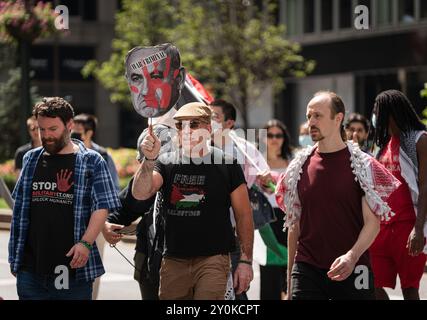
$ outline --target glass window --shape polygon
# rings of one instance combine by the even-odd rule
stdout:
[[[383,26],[392,24],[392,19],[393,21],[392,15],[393,1],[387,0],[377,0],[377,23],[379,26]]]
[[[69,13],[70,16],[78,16],[79,14],[79,7],[80,1],[78,0],[61,0],[59,4],[67,6]]]
[[[420,17],[425,19],[426,17],[427,19],[427,1],[423,0],[424,1],[420,1]]]
[[[287,0],[286,3],[286,16],[287,26],[286,24],[288,36],[289,35],[296,35],[297,33],[297,24],[298,20],[297,13],[297,0]]]
[[[51,2],[53,7],[55,7],[55,4],[58,3],[58,5],[64,5],[68,8],[70,16],[78,16],[85,20],[97,20],[97,0],[42,0],[45,2]]]
[[[414,0],[399,0],[399,21],[404,24],[407,23],[412,23],[415,21]],[[423,2],[426,0],[422,1]]]
[[[346,28],[351,28],[352,26],[352,19],[353,15],[352,0],[340,0],[339,3],[339,28],[345,29]]]
[[[122,11],[123,7],[123,0],[117,0],[117,9],[118,11]]]
[[[304,33],[310,33],[314,32],[315,24],[314,19],[315,21],[315,16],[314,12],[315,10],[314,0],[305,0],[304,3]]]
[[[97,0],[86,0],[82,2],[83,7],[83,11],[81,14],[83,18],[83,20],[87,20],[91,21],[96,20],[97,16]]]
[[[322,0],[321,11],[321,30],[323,31],[327,31],[332,30],[333,26],[333,0]]]

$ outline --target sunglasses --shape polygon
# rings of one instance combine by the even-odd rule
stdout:
[[[197,120],[190,120],[189,123],[190,129],[198,129],[200,126],[202,122]],[[183,121],[178,121],[175,124],[177,130],[182,130],[183,126]],[[188,121],[184,121],[185,122],[188,123]]]
[[[282,134],[276,134],[268,133],[267,136],[268,139],[272,139],[274,138],[279,139],[283,139],[284,137],[284,135]]]

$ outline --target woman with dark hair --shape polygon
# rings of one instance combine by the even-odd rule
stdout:
[[[267,162],[270,167],[271,172],[279,174],[285,171],[292,158],[292,147],[290,143],[290,137],[286,126],[280,121],[276,119],[271,119],[264,127],[267,131],[267,141],[265,141],[267,148]],[[286,264],[284,263],[286,258],[286,251],[284,257],[278,257],[274,264],[268,264],[264,266],[260,265],[260,279],[261,285],[260,300],[276,300],[283,299],[286,292]],[[278,206],[274,194],[269,194],[265,193],[274,210],[277,220],[269,224],[270,225],[279,243],[286,248],[287,244],[287,234],[283,232],[283,225],[284,213]]]
[[[388,221],[382,221],[380,232],[370,249],[377,299],[389,299],[383,287],[395,288],[396,276],[399,275],[403,295],[405,300],[419,300],[419,286],[426,262],[425,233],[425,223],[427,211],[427,135],[424,126],[407,97],[402,92],[395,90],[387,90],[376,96],[372,119],[372,124],[375,129],[374,136],[374,143],[380,148],[376,158],[403,184],[389,197],[388,204],[395,215]]]
[[[292,154],[293,148],[290,143],[290,136],[287,128],[284,123],[277,119],[273,119],[268,121],[264,127],[267,131],[267,149],[268,153],[267,158],[270,168],[286,168],[288,164],[292,158]]]

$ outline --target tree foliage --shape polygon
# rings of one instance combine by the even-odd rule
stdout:
[[[2,130],[0,137],[0,162],[13,158],[15,151],[20,146],[20,125],[22,120],[21,111],[21,100],[19,99],[21,92],[21,69],[14,66],[14,56],[16,51],[13,46],[0,46],[0,73],[2,76],[0,79],[0,127]],[[38,99],[37,91],[37,87],[31,87],[31,96],[33,103]]]
[[[256,5],[247,0],[209,0],[205,1],[185,0],[176,1],[154,0],[143,0],[139,1],[123,0],[123,10],[116,15],[116,37],[113,42],[113,52],[108,61],[101,63],[90,61],[83,70],[84,75],[93,74],[111,93],[111,101],[130,105],[130,95],[124,76],[124,57],[131,48],[138,45],[148,46],[166,42],[174,43],[180,50],[183,63],[187,70],[194,75],[218,97],[229,99],[240,109],[246,125],[246,110],[249,100],[249,90],[253,96],[254,89],[263,84],[271,84],[276,92],[284,88],[284,77],[288,76],[303,77],[314,69],[314,62],[305,60],[300,54],[300,46],[287,40],[284,36],[286,27],[275,23],[276,1],[266,0],[258,1]]]

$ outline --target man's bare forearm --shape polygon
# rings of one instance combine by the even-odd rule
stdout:
[[[82,240],[89,242],[90,244],[94,243],[99,234],[102,230],[103,228],[108,215],[108,210],[106,209],[101,209],[92,213],[89,223],[89,224],[85,233],[82,238]]]
[[[357,261],[358,261],[364,252],[369,249],[370,245],[371,246],[379,232],[379,221],[378,224],[377,224],[370,222],[372,223],[365,224],[362,229],[359,235],[358,239],[350,251],[354,256],[356,260]]]
[[[350,250],[350,252],[354,257],[358,261],[361,255],[367,250],[368,250],[371,245],[374,241],[380,230],[380,222],[379,217],[375,216],[369,207],[365,199],[362,199],[362,206],[364,222],[364,225],[355,244]]]
[[[253,247],[254,235],[254,230],[253,219],[251,213],[246,214],[236,215],[236,221],[237,233],[239,238],[241,250],[241,258],[245,260],[252,260]]]
[[[153,189],[153,174],[154,166],[155,162],[150,160],[144,159],[134,177],[132,188],[132,194],[135,199],[140,200],[145,200],[150,198],[154,194]]]

